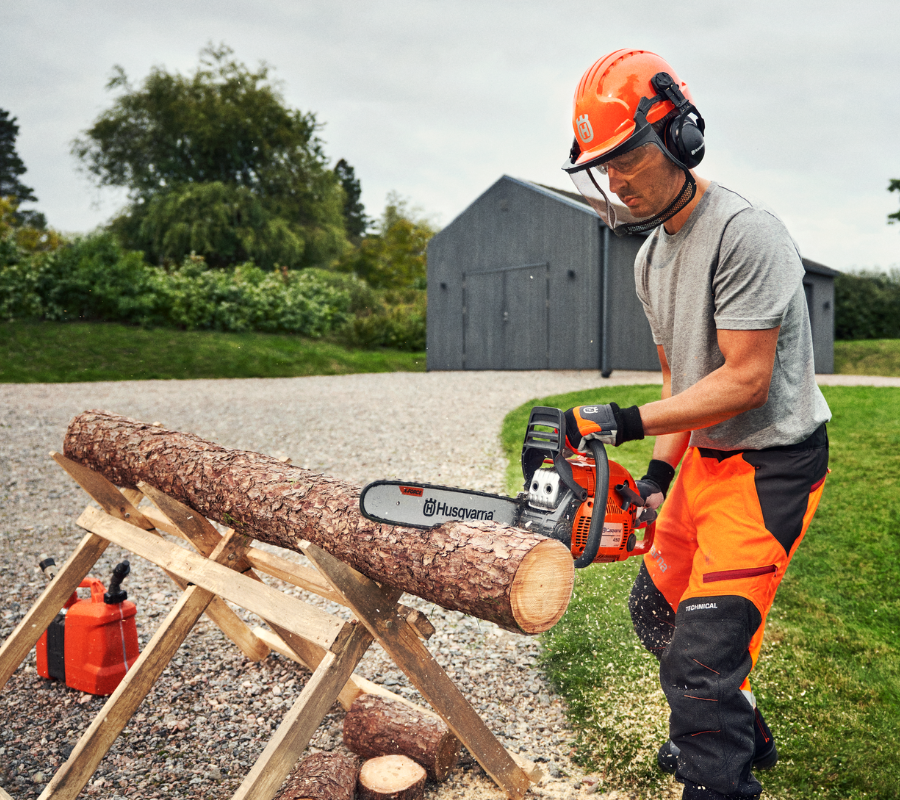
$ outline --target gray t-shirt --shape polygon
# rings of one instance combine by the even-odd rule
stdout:
[[[781,326],[767,404],[718,424],[692,431],[690,445],[724,450],[755,449],[799,443],[830,418],[830,410],[815,381],[811,330],[803,285],[804,269],[796,246],[780,219],[767,209],[722,186],[712,183],[682,228],[671,236],[661,226],[653,231],[639,251],[635,264],[636,289],[650,323],[655,343],[662,346],[671,370],[673,395],[682,392],[725,363],[717,342],[716,330],[763,330]]]

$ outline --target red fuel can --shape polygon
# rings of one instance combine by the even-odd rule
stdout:
[[[116,566],[108,592],[98,579],[88,577],[81,582],[80,586],[91,590],[90,598],[76,600],[67,606],[42,636],[37,648],[37,669],[42,676],[64,680],[69,687],[95,695],[110,695],[139,656],[139,647],[135,620],[136,606],[120,588],[121,580],[131,571],[127,561]]]

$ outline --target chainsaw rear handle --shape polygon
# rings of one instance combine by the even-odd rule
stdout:
[[[653,544],[655,533],[656,522],[654,521],[647,524],[645,531],[643,540],[629,553],[629,556],[643,555],[649,553],[650,550]]]
[[[580,569],[591,565],[596,557],[600,545],[606,513],[606,505],[609,488],[609,463],[604,444],[597,439],[588,439],[588,446],[594,458],[596,468],[594,498],[594,503],[588,535],[584,550],[580,556],[574,560],[574,567]]]

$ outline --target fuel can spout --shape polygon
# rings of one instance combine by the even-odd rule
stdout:
[[[129,575],[131,570],[129,561],[120,562],[114,569],[110,581],[108,590],[104,594],[104,602],[109,605],[113,605],[118,604],[126,600],[128,596],[126,591],[121,588],[122,581]]]

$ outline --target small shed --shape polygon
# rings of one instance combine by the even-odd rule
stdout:
[[[633,263],[644,236],[614,236],[579,194],[503,176],[433,238],[428,247],[427,368],[431,370],[597,369],[606,377],[615,369],[659,370],[659,363],[650,328],[634,289]],[[817,372],[833,372],[833,269],[803,260],[808,273],[804,282],[812,318]]]

